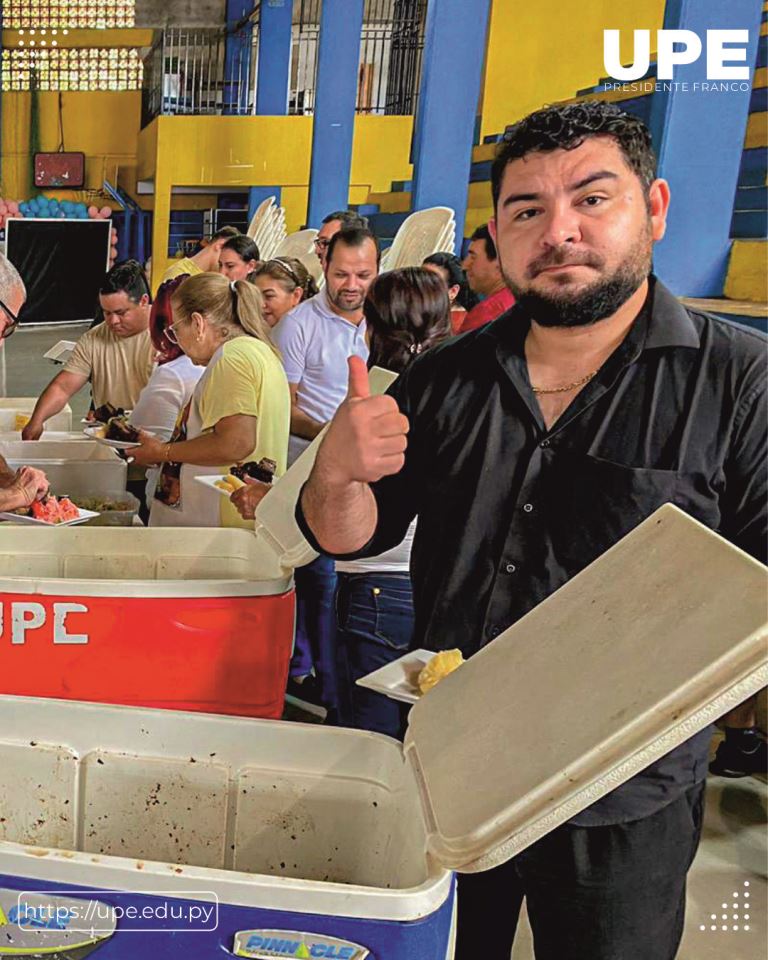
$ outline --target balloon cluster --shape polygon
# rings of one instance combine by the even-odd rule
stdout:
[[[82,202],[55,199],[41,195],[28,201],[19,202],[0,198],[0,229],[4,229],[7,219],[18,218],[79,219],[83,220],[92,219],[109,219],[113,213],[112,208],[106,205],[99,209],[94,205],[89,206]],[[110,266],[114,264],[117,256],[117,231],[113,228],[111,232]]]

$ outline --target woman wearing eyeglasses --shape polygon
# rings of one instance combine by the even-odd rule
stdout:
[[[173,323],[171,304],[172,295],[190,275],[184,274],[163,283],[158,290],[150,312],[149,331],[152,342],[157,352],[157,364],[147,384],[142,391],[130,417],[132,426],[152,434],[158,439],[164,441],[170,440],[181,412],[191,400],[194,389],[205,368],[196,364],[173,342],[166,335],[166,331]],[[146,505],[140,514],[146,523],[160,471],[158,467],[147,470]]]
[[[141,445],[131,451],[137,463],[145,465],[161,464],[161,472],[150,514],[150,526],[205,526],[250,527],[229,500],[194,482],[194,476],[227,473],[233,464],[266,458],[277,462],[276,476],[280,476],[286,468],[290,412],[290,392],[279,356],[271,341],[261,313],[261,294],[246,281],[229,282],[219,274],[204,274],[188,278],[170,298],[174,321],[165,333],[193,362],[206,368],[177,424],[171,442],[165,443],[143,432]]]
[[[249,278],[261,291],[263,302],[263,316],[270,327],[274,327],[284,315],[297,306],[299,302],[315,296],[318,292],[316,283],[302,263],[296,258],[285,257],[272,259],[260,265]]]

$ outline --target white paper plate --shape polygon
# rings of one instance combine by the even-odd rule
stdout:
[[[416,684],[419,673],[435,655],[434,651],[418,649],[407,654],[356,681],[357,685],[385,695],[392,699],[411,704],[416,703],[422,695]]]
[[[223,480],[228,475],[216,474],[211,474],[209,475],[200,475],[193,478],[195,481],[219,494],[228,498],[230,497],[230,493],[215,485],[217,482]],[[241,485],[245,485],[241,481]]]
[[[98,424],[85,428],[83,432],[87,437],[103,444],[118,450],[126,450],[133,449],[141,444],[137,442],[119,441],[108,439],[102,435],[106,428],[106,424]]]
[[[11,512],[0,512],[0,519],[20,524],[41,526],[46,527],[60,527],[76,525],[101,515],[97,512],[78,508],[79,512],[78,518],[58,523],[54,523],[29,516],[18,515]]]

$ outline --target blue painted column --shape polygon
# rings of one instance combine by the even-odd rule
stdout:
[[[262,0],[260,11],[258,73],[256,93],[256,115],[283,115],[287,113],[289,89],[292,37],[292,22],[293,4],[292,0]]]
[[[428,0],[421,81],[414,139],[414,170],[412,208],[417,210],[433,206],[449,206],[455,210],[457,247],[461,246],[467,203],[467,196],[477,108],[481,86],[490,4],[490,0]]]
[[[253,0],[227,0],[226,9],[227,35],[226,40],[224,74],[223,107],[223,114],[242,114],[247,112],[249,87],[254,79],[248,75],[252,37],[252,27],[249,22],[239,29],[234,29],[253,9]]]
[[[292,38],[292,19],[293,5],[292,0],[262,0],[260,11],[258,70],[255,111],[257,115],[286,115],[288,107]],[[275,195],[280,203],[281,186],[260,186],[249,189],[248,212],[249,221],[260,203],[269,196]]]
[[[281,200],[281,186],[257,186],[249,188],[248,205],[248,221],[249,223],[260,203],[271,196],[275,196],[278,206]]]
[[[657,80],[671,89],[657,90],[653,95],[650,124],[659,161],[659,175],[670,182],[671,203],[666,236],[656,247],[654,261],[656,274],[678,295],[714,297],[722,295],[731,243],[730,229],[748,114],[763,0],[667,0],[664,28],[694,31],[702,41],[702,55],[692,64],[675,67],[672,81]],[[748,81],[707,79],[707,30],[749,30],[746,60],[733,59],[727,67],[749,67]],[[727,84],[729,89],[713,89],[720,84]]]
[[[333,210],[346,208],[348,204],[350,173],[358,78],[359,57],[364,5],[364,0],[323,0],[320,26],[308,209],[307,221],[310,226],[319,227],[324,216]]]

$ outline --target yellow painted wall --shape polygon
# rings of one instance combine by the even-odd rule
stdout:
[[[377,192],[390,190],[392,180],[408,180],[413,175],[409,157],[413,124],[413,118],[409,116],[390,116],[358,115],[355,119],[350,182],[352,186],[366,186],[369,191]]]
[[[507,124],[546,104],[574,96],[576,91],[596,84],[605,73],[603,61],[603,29],[622,29],[622,61],[631,60],[632,29],[662,29],[665,0],[634,0],[630,3],[618,3],[614,0],[540,0],[534,3],[522,3],[518,0],[493,0],[489,30],[485,80],[481,107],[483,136],[502,133]]]
[[[306,219],[313,121],[311,117],[159,117],[140,133],[137,163],[139,179],[155,179],[152,284],[157,285],[168,263],[166,252],[171,205],[178,208],[180,197],[171,195],[172,186],[208,186],[225,189],[233,187],[280,185],[288,232],[301,228]],[[409,161],[412,117],[358,116],[355,121],[349,202],[363,203],[372,189],[386,190],[392,180],[409,179],[413,171]]]
[[[724,294],[729,299],[768,303],[768,286],[765,267],[768,253],[768,242],[761,240],[736,240],[732,247]]]
[[[118,168],[123,170],[123,178],[135,184],[136,150],[140,124],[141,92],[65,92],[61,94],[65,146],[67,150],[82,152],[86,154],[86,189],[99,189],[105,177],[114,182]],[[31,93],[4,93],[3,98],[2,123],[2,195],[16,199],[28,199],[33,192],[30,147]],[[39,99],[40,147],[42,151],[55,151],[59,144],[58,93],[41,91]],[[72,191],[46,191],[46,195],[75,199]]]
[[[62,98],[65,146],[67,150],[86,153],[86,190],[100,189],[105,176],[113,181],[120,168],[122,182],[134,190],[137,145],[140,123],[141,95],[139,91],[125,92],[62,92]],[[0,191],[4,197],[27,200],[33,193],[30,142],[31,93],[4,93],[2,97],[2,168],[0,172]],[[60,47],[138,47],[152,45],[152,30],[72,30],[65,36],[60,30],[56,39]],[[59,145],[58,92],[40,92],[39,100],[40,147],[44,151],[55,151]],[[79,191],[46,191],[46,195],[79,200],[87,198],[87,194]],[[16,30],[2,32],[3,46],[16,47],[21,36]]]

